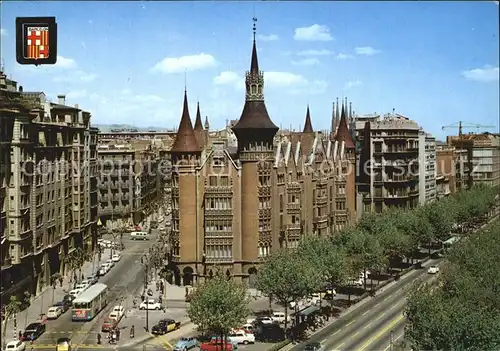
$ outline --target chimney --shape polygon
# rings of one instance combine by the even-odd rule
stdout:
[[[20,93],[23,93],[23,86],[19,86],[18,90],[19,90]]]
[[[58,100],[58,103],[61,105],[65,105],[65,97],[67,97],[63,94],[61,94],[57,96]]]

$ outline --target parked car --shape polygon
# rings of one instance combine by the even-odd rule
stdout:
[[[259,317],[255,319],[254,323],[259,324],[271,324],[275,323],[271,317],[269,316],[259,316]]]
[[[191,349],[192,348],[198,347],[199,343],[197,339],[193,337],[184,337],[177,341],[177,342],[174,346],[173,351],[186,351]]]
[[[112,256],[112,261],[115,262],[119,262],[121,258],[121,257],[120,253],[114,253]]]
[[[86,281],[90,283],[90,285],[93,285],[97,283],[99,279],[99,276],[96,274],[88,276],[87,275]]]
[[[71,346],[71,342],[70,338],[66,337],[62,337],[57,340],[56,347],[56,351],[70,351],[72,350]]]
[[[246,344],[244,345],[250,344],[254,344],[255,342],[255,336],[252,334],[248,334],[246,333],[242,330],[236,330],[234,331],[233,331],[229,334],[228,338],[231,342],[239,344]]]
[[[283,312],[273,312],[272,316],[271,317],[272,320],[277,323],[284,323],[285,321],[285,313]],[[286,317],[287,322],[290,322],[291,320],[290,316],[288,314]]]
[[[167,333],[168,332],[175,330],[179,328],[181,323],[176,321],[172,319],[161,319],[157,324],[152,327],[152,334],[158,335],[162,335]]]
[[[318,342],[307,343],[303,350],[306,351],[323,351],[324,349],[324,347]]]
[[[23,342],[19,340],[11,340],[13,341],[9,341],[6,345],[6,351],[25,351],[26,349],[26,344]]]
[[[218,351],[223,350],[230,351],[237,350],[237,344],[233,344],[231,341],[227,340],[223,341],[218,338],[213,337],[209,342],[205,342],[200,345],[200,351]]]
[[[60,318],[58,317],[62,315],[62,309],[58,306],[50,306],[47,313],[47,319],[55,319]]]
[[[435,265],[428,267],[428,274],[437,274],[439,271],[439,267]]]
[[[72,302],[70,300],[64,299],[62,301],[56,302],[57,303],[53,306],[59,307],[61,309],[62,313],[64,313],[72,306]]]
[[[109,265],[111,269],[112,268],[115,266],[115,262],[111,259],[108,259],[105,263]]]
[[[255,330],[255,328],[253,324],[249,323],[245,323],[240,329],[241,329],[247,333],[248,334],[254,334]]]
[[[75,286],[75,290],[79,290],[78,289],[83,291],[87,289],[90,285],[88,282],[84,281],[83,281]]]
[[[74,289],[69,292],[70,296],[71,295],[75,298],[85,290],[83,289]]]
[[[141,303],[139,307],[140,310],[147,310],[145,309],[152,310],[160,310],[162,307],[160,303],[155,300],[151,300],[153,299],[149,300],[148,300]]]
[[[107,319],[106,317],[101,328],[101,331],[104,332],[108,332],[115,327],[116,323],[116,321],[108,317]]]
[[[27,326],[23,334],[23,340],[35,340],[46,331],[46,325],[42,323],[38,322],[35,323],[32,323]]]
[[[63,297],[63,301],[67,301],[70,305],[71,307],[72,302],[75,298],[75,296],[68,294],[67,294]]]
[[[99,275],[102,276],[106,275],[109,271],[111,268],[111,266],[109,264],[105,263],[101,265],[99,271]]]

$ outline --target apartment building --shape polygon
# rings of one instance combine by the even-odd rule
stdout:
[[[436,170],[436,139],[430,134],[420,130],[419,137],[419,203],[422,204],[436,200],[436,179],[437,175]]]
[[[386,208],[395,206],[406,208],[412,208],[418,205],[419,195],[419,152],[420,128],[416,122],[400,114],[392,113],[382,116],[378,115],[356,116],[352,124],[356,127],[355,138],[358,146],[359,158],[357,173],[357,188],[362,198],[362,212],[370,211],[381,212]]]
[[[154,151],[149,142],[133,142],[125,140],[104,143],[101,139],[98,149],[99,163],[99,223],[111,229],[138,223],[149,214],[150,210],[147,205],[155,202],[160,194],[161,174],[158,169],[160,160],[157,152]]]
[[[0,72],[0,135],[1,139],[0,164],[0,229],[2,237],[1,263],[2,275],[2,303],[12,296],[27,291],[34,295],[49,284],[52,275],[56,273],[66,274],[68,270],[67,261],[78,248],[92,252],[96,242],[97,202],[97,175],[96,160],[97,130],[90,127],[91,114],[75,106],[66,105],[64,95],[60,95],[58,103],[47,101],[43,92],[23,93],[23,88]]]
[[[496,187],[500,186],[500,134],[486,133],[479,134],[463,134],[461,139],[457,136],[450,136],[447,138],[448,142],[454,145],[469,143],[472,154],[472,176],[474,184],[484,184]]]
[[[171,263],[176,283],[189,285],[212,275],[216,267],[223,270],[228,277],[233,277],[254,286],[259,264],[272,252],[281,247],[295,248],[304,235],[333,235],[355,220],[355,147],[347,126],[347,108],[343,106],[335,139],[314,131],[309,106],[307,110],[303,131],[277,137],[278,128],[272,121],[267,111],[264,98],[264,73],[259,70],[256,44],[254,39],[250,69],[246,74],[246,99],[241,116],[227,132],[227,138],[203,139],[200,106],[197,110],[195,126],[191,122],[187,97],[185,92],[182,116],[171,154],[174,170],[172,180],[172,202]]]

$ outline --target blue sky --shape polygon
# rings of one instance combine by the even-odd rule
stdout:
[[[297,129],[303,125],[306,107],[309,102],[314,129],[329,129],[332,103],[336,97],[347,96],[358,114],[396,111],[418,121],[426,130],[440,137],[456,130],[441,131],[441,126],[461,121],[497,126],[490,132],[499,131],[499,6],[492,1],[478,2],[179,2],[16,2],[1,3],[2,53],[7,73],[28,91],[42,91],[54,99],[58,93],[67,93],[67,101],[92,112],[94,123],[129,123],[142,126],[178,127],[184,87],[184,73],[187,68],[187,85],[192,117],[199,99],[203,115],[208,115],[212,126],[222,127],[227,119],[239,118],[244,102],[243,75],[250,66],[252,16],[258,16],[258,42],[260,67],[265,73],[265,94],[268,111],[276,124]],[[16,16],[56,16],[58,24],[58,64],[48,67],[20,66],[15,61],[15,20]]]

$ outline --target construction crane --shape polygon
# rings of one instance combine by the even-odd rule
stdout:
[[[459,121],[458,123],[450,124],[452,125],[442,126],[442,130],[454,128],[458,128],[458,136],[460,140],[462,140],[463,134],[463,129],[465,128],[469,129],[470,128],[474,128],[478,129],[482,128],[487,129],[491,128],[495,128],[495,126],[491,126],[476,124]]]

